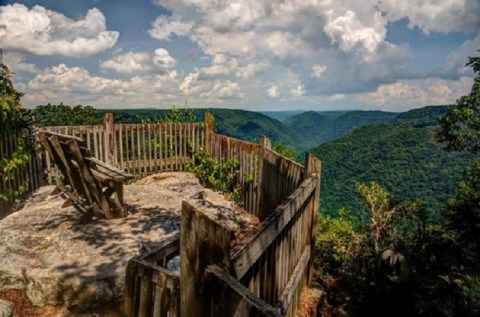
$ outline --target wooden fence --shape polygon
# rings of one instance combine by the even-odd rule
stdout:
[[[103,125],[67,127],[46,127],[39,129],[82,137],[95,157],[109,164],[141,177],[156,172],[185,170],[186,164],[192,162],[192,152],[203,146],[218,162],[234,159],[239,162],[240,170],[239,184],[242,189],[244,209],[261,219],[261,228],[250,241],[232,254],[231,241],[234,233],[208,218],[203,212],[184,202],[182,208],[181,231],[180,236],[161,245],[153,251],[130,260],[127,269],[125,295],[125,313],[129,316],[294,316],[297,308],[300,295],[305,285],[310,285],[313,273],[314,236],[319,198],[320,174],[320,161],[307,153],[304,166],[290,160],[271,150],[269,140],[263,137],[259,145],[212,133],[213,117],[207,114],[205,123],[171,124],[114,124],[111,114],[106,114]],[[181,275],[177,275],[167,269],[167,264],[174,256],[181,256]],[[49,182],[53,181],[56,172],[51,162],[45,157],[46,176]],[[1,154],[6,151],[5,142],[1,142]],[[27,175],[36,174],[32,169]]]
[[[129,261],[126,271],[125,296],[125,302],[124,311],[133,316],[174,317],[180,317],[180,277],[167,269],[167,265],[170,260],[179,255],[179,233],[152,250]]]
[[[25,142],[22,146],[26,149],[26,153],[28,157],[28,162],[25,166],[15,169],[12,177],[6,177],[2,170],[0,173],[0,194],[5,195],[6,199],[0,199],[0,219],[8,215],[11,211],[14,200],[16,195],[15,192],[23,192],[24,195],[32,192],[43,185],[43,177],[40,157],[37,154],[33,133],[28,129],[9,134],[0,135],[0,159],[11,159],[14,152],[20,142]],[[19,191],[20,187],[24,189]]]
[[[98,159],[129,173],[142,177],[155,172],[174,171],[184,171],[187,163],[192,163],[192,152],[201,147],[205,147],[207,126],[203,123],[143,124],[114,124],[112,114],[107,112],[104,117],[104,125],[82,126],[54,126],[38,128],[39,131],[46,131],[81,137],[85,140],[91,153]],[[45,163],[46,176],[49,183],[53,182],[58,173],[47,155],[44,159]]]
[[[210,133],[207,137],[207,148],[216,160],[238,159],[240,163],[240,169],[246,174],[254,173],[247,195],[245,206],[248,211],[261,217],[261,229],[249,242],[233,254],[231,248],[233,232],[212,220],[201,211],[183,201],[180,239],[152,252],[148,256],[166,262],[165,255],[175,256],[180,254],[181,264],[181,274],[178,280],[167,274],[165,265],[154,267],[136,259],[130,260],[127,272],[127,286],[125,300],[125,312],[127,316],[295,316],[301,292],[305,285],[310,285],[313,273],[314,236],[319,197],[320,161],[307,153],[305,167],[287,159],[269,149],[270,142],[265,139],[258,145]],[[162,276],[161,281],[169,279],[168,291],[158,287],[157,276]],[[173,301],[176,311],[164,303]],[[159,305],[167,307],[157,314]],[[173,294],[177,294],[178,298],[172,299]]]

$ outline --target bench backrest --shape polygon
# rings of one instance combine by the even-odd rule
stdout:
[[[88,150],[85,141],[78,137],[59,134],[51,132],[38,132],[38,138],[63,175],[63,179],[57,179],[57,185],[60,190],[67,193],[69,197],[76,205],[83,206],[84,211],[88,213],[102,213],[107,219],[120,217],[124,215],[115,215],[115,208],[112,209],[107,197],[104,194],[102,181],[101,177],[96,177],[96,174],[105,175],[106,172],[100,172],[97,163]],[[111,182],[118,182],[114,175],[111,175]],[[120,177],[117,172],[116,178]],[[109,181],[108,177],[104,181]],[[122,182],[120,181],[120,187]]]

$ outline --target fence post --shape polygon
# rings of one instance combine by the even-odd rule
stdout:
[[[105,163],[111,165],[116,166],[115,131],[113,117],[113,113],[104,113],[103,124],[104,134],[103,139],[105,155]]]
[[[319,196],[320,190],[321,168],[321,161],[310,153],[307,151],[305,158],[305,165],[304,178],[306,179],[315,173],[315,190],[313,200],[310,205],[311,220],[310,245],[310,262],[308,270],[307,282],[310,287],[313,279],[314,267],[314,261],[316,233],[317,221],[319,210]]]
[[[266,137],[263,134],[260,138],[259,165],[259,171],[258,194],[258,209],[257,214],[260,219],[264,219],[268,215],[265,209],[266,204],[264,202],[265,196],[265,188],[268,180],[264,179],[266,174],[264,173],[264,169],[265,149],[271,149],[271,140]]]
[[[205,148],[207,152],[213,154],[212,152],[211,143],[211,134],[213,133],[214,121],[214,117],[211,113],[207,112],[205,114],[206,135],[205,144]]]
[[[206,268],[210,265],[215,264],[229,272],[230,270],[230,245],[233,232],[215,222],[186,201],[182,201],[182,205],[180,247],[181,269],[180,283],[181,299],[181,316],[194,316],[203,317],[211,316],[211,312],[215,307],[210,306],[216,304],[207,298],[211,295],[204,288],[204,281]]]

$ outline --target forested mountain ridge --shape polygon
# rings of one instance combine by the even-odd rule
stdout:
[[[428,106],[400,113],[395,117],[394,122],[403,123],[408,123],[414,126],[420,127],[423,126],[438,126],[438,117],[445,114],[447,110],[447,106]]]
[[[410,198],[419,198],[425,201],[427,208],[434,213],[442,209],[448,198],[452,195],[465,167],[473,161],[474,156],[468,153],[448,152],[443,151],[441,146],[434,140],[434,123],[438,114],[444,112],[445,107],[430,107],[410,111],[396,117],[395,121],[387,124],[370,125],[359,128],[339,139],[322,144],[310,150],[315,155],[322,160],[321,211],[328,214],[335,215],[340,208],[346,208],[355,212],[363,209],[363,204],[359,201],[355,184],[376,181],[388,191],[401,199]]]
[[[297,134],[304,141],[306,145],[312,147],[319,144],[323,142],[323,133],[327,128],[328,124],[333,120],[317,112],[311,111],[307,111],[300,114],[291,117],[286,119],[283,124]]]
[[[363,111],[355,110],[343,113],[327,112],[324,113],[311,111],[305,112],[291,117],[285,120],[284,124],[299,135],[303,140],[307,146],[313,147],[328,141],[334,140],[359,127],[371,124],[385,123],[394,120],[398,113],[385,112],[383,111]]]

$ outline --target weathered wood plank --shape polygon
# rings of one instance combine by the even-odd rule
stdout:
[[[235,254],[232,259],[233,265],[237,278],[241,279],[248,270],[259,258],[276,238],[277,236],[296,214],[299,210],[299,208],[312,193],[315,188],[315,181],[314,177],[310,177],[302,183],[298,189],[291,195],[289,200],[284,204],[280,206],[265,220],[263,229],[253,238],[252,242],[246,245]]]
[[[302,278],[305,274],[305,272],[308,267],[311,253],[310,252],[310,247],[306,246],[303,251],[302,255],[295,268],[284,290],[279,299],[278,307],[280,308],[282,313],[285,314],[292,301],[293,297],[299,286]]]
[[[282,314],[260,298],[254,294],[252,292],[217,265],[210,265],[206,270],[206,272],[210,278],[212,284],[207,291],[213,299],[216,304],[214,310],[210,316],[214,317],[233,316],[262,316],[281,317]]]
[[[305,177],[309,177],[312,174],[315,178],[315,191],[313,199],[312,199],[310,212],[311,216],[311,220],[310,237],[309,237],[311,252],[312,256],[310,260],[310,264],[307,281],[307,285],[311,286],[313,279],[314,271],[314,259],[313,255],[315,251],[316,234],[316,230],[318,219],[319,206],[320,198],[320,189],[321,179],[320,181],[321,173],[321,161],[317,158],[311,154],[307,152],[305,159],[305,169],[304,173]]]
[[[146,317],[150,316],[150,312],[152,305],[152,289],[151,276],[152,270],[145,270],[142,275],[141,280],[140,291],[140,295],[139,312],[138,317]]]
[[[232,237],[232,232],[224,228],[212,220],[200,211],[183,200],[182,204],[180,254],[181,252],[181,275],[180,279],[181,297],[181,316],[209,316],[211,302],[203,298],[201,291],[197,286],[201,284],[207,265],[216,264],[224,268],[229,269],[230,265],[230,245]]]

